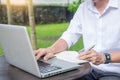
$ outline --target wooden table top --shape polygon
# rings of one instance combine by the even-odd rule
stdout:
[[[91,67],[89,63],[82,64],[80,68],[76,70],[71,71],[63,73],[50,77],[42,79],[41,79],[37,77],[22,70],[13,66],[8,64],[4,56],[0,56],[0,80],[76,80],[89,73],[91,69]]]

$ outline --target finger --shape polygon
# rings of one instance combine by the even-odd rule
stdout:
[[[95,62],[92,62],[93,64],[98,65],[101,63],[98,61]]]
[[[94,63],[96,62],[96,57],[91,57],[90,60],[93,64]]]
[[[46,54],[45,51],[42,50],[38,52],[37,51],[36,55],[35,55],[37,60],[41,58]]]
[[[95,61],[98,56],[98,54],[94,51],[91,50],[89,54],[88,55],[87,54],[88,58],[95,59]]]
[[[90,57],[90,62],[91,62],[96,65],[97,65],[101,64],[100,59],[97,57],[92,57],[91,59]]]
[[[82,57],[82,56],[86,55],[85,52],[81,52],[78,56],[78,57]]]
[[[91,57],[92,60],[96,61],[100,61],[100,55],[98,53],[94,52],[90,54],[89,57]]]
[[[78,57],[81,58],[86,56],[87,54],[87,52],[83,52],[79,54]]]
[[[44,61],[46,61],[54,56],[52,55],[54,54],[50,53],[48,54],[44,57]]]
[[[96,61],[91,59],[91,61],[90,62],[94,64],[97,64]]]
[[[41,55],[42,54],[38,54],[34,57],[36,57],[36,60],[40,59]]]
[[[79,57],[79,59],[84,60],[89,60],[90,56],[89,58],[89,55],[84,55],[86,56]]]
[[[99,58],[98,58],[96,54],[92,53],[89,55],[87,56],[89,56],[88,60],[93,63],[93,64],[97,62]]]
[[[36,55],[40,53],[42,50],[42,53],[44,49],[42,47],[41,49],[35,50],[34,51],[35,56]]]
[[[87,51],[85,52],[84,52],[80,54],[79,55],[80,58],[86,58],[86,59],[91,57],[90,54],[91,56],[91,51]]]
[[[81,57],[89,54],[91,52],[89,51],[84,51],[86,52],[81,52],[79,55],[79,57]]]

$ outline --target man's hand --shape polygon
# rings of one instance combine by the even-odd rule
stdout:
[[[105,63],[105,58],[104,54],[100,54],[96,52],[96,51],[92,49],[92,50],[87,51],[83,52],[80,53],[78,57],[78,58],[82,60],[86,60],[90,62],[91,62],[96,65],[103,64]]]
[[[46,61],[54,56],[54,53],[53,53],[51,48],[41,48],[39,49],[34,51],[35,55],[37,60],[41,58],[43,58],[44,61]]]

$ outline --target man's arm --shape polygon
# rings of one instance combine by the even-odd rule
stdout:
[[[67,43],[64,39],[60,39],[58,40],[50,47],[49,47],[52,51],[54,53],[60,52],[65,50],[69,48],[68,47]]]
[[[120,51],[115,51],[117,52],[112,52],[110,53],[111,59],[111,63],[120,63]]]
[[[103,64],[107,61],[106,60],[105,53],[98,53],[94,50],[90,50],[90,51],[81,52],[78,57],[80,59],[89,61],[96,65]],[[110,55],[110,63],[120,63],[120,51],[115,51],[117,52],[113,52],[109,53]]]
[[[43,58],[45,61],[54,56],[54,54],[65,50],[68,48],[67,42],[63,39],[60,39],[58,40],[51,46],[47,48],[41,48],[37,50],[33,51],[35,52],[35,55],[37,60],[42,57],[43,57]]]

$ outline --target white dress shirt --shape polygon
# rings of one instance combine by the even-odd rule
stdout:
[[[86,0],[85,2],[80,5],[78,9],[70,23],[69,27],[68,28],[63,34],[61,37],[63,39],[67,41],[68,47],[70,47],[77,42],[80,37],[82,36],[83,38],[84,48],[87,49],[92,46],[95,45],[95,47],[93,49],[97,51],[99,53],[107,53],[120,50],[120,0],[109,0],[109,2],[107,6],[103,12],[104,13],[99,13],[99,12],[95,7],[93,4],[92,0]],[[104,71],[108,71],[120,73],[120,63],[116,63],[102,64],[98,65],[98,66],[91,63],[91,65],[99,69]]]

